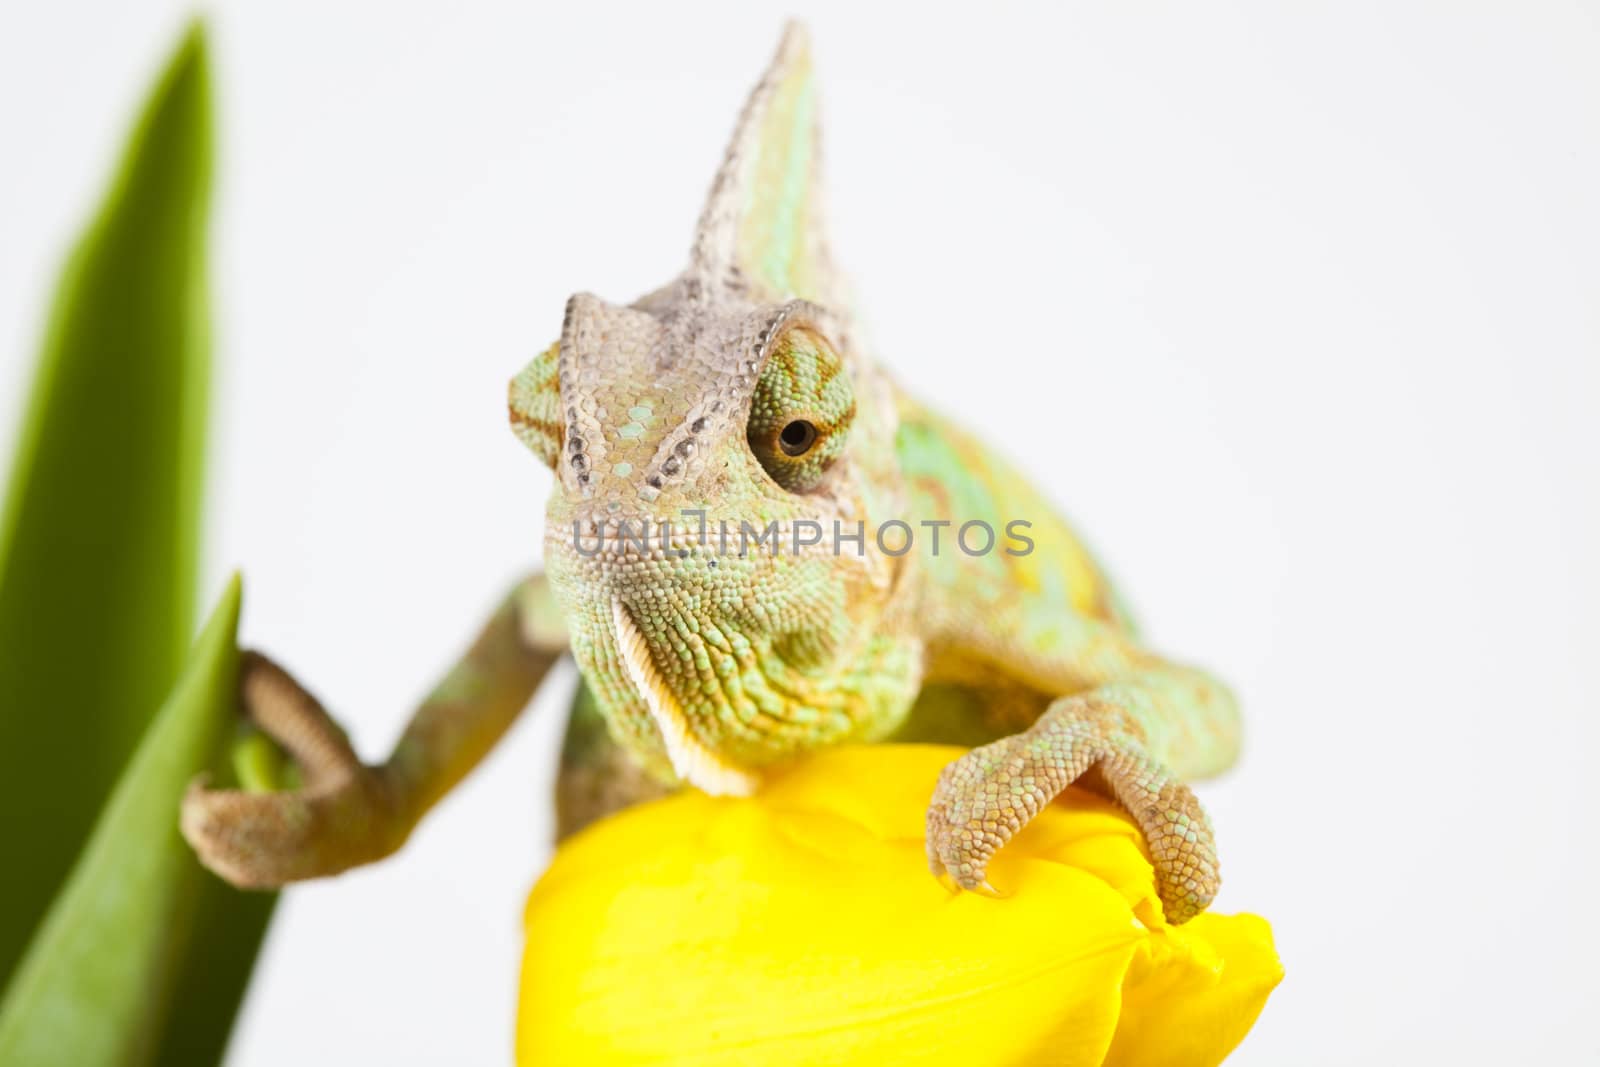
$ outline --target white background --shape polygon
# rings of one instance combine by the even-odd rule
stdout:
[[[1289,974],[1235,1063],[1581,1062],[1597,1054],[1594,650],[1600,645],[1597,391],[1600,356],[1600,14],[1577,4],[1286,4],[985,8],[811,11],[823,89],[834,234],[887,362],[915,390],[994,438],[1047,484],[1110,560],[1160,647],[1213,666],[1242,691],[1252,732],[1242,767],[1202,793],[1218,825],[1228,882],[1218,906],[1272,919]],[[674,274],[736,110],[776,43],[781,13],[759,4],[573,11],[579,5],[437,6],[236,3],[212,14],[222,137],[217,243],[219,402],[211,476],[207,596],[236,565],[247,574],[246,634],[308,679],[376,757],[506,583],[535,560],[548,477],[505,428],[504,381],[557,333],[564,298],[581,287],[624,302]],[[508,1060],[523,895],[545,860],[557,697],[543,699],[510,740],[390,864],[291,893],[273,932],[230,1059],[238,1067],[335,1063],[496,1064]],[[177,3],[8,4],[0,25],[0,440],[10,438],[56,264],[100,187],[133,105],[181,27]]]

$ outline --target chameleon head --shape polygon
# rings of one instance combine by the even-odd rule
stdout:
[[[712,792],[746,792],[759,769],[815,746],[880,733],[909,703],[915,691],[916,651],[885,618],[897,608],[901,560],[881,553],[873,533],[898,510],[900,483],[894,459],[895,400],[888,382],[863,355],[822,237],[814,167],[815,137],[809,57],[803,32],[792,26],[744,112],[701,219],[687,271],[669,285],[625,307],[579,293],[568,304],[560,339],[511,383],[511,418],[518,436],[554,469],[557,481],[547,514],[546,568],[568,618],[572,650],[616,737],[652,766]]]

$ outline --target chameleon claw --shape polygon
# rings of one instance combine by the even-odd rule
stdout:
[[[947,868],[941,867],[933,872],[937,881],[953,896],[968,892],[993,899],[1005,899],[1008,895],[995,887],[985,878],[977,884],[971,886],[963,885]]]

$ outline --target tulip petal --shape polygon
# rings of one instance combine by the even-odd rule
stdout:
[[[1168,929],[1168,937],[1157,939],[1134,960],[1125,979],[1122,1018],[1105,1064],[1133,1067],[1186,1067],[1198,1064],[1216,1064],[1245,1037],[1282,975],[1267,922],[1254,914],[1227,916],[1204,914],[1181,927]]]
[[[1205,916],[1180,929],[1164,924],[1138,832],[1118,808],[1075,789],[1021,832],[990,866],[1002,900],[950,890],[928,873],[923,846],[923,811],[939,770],[961,751],[937,745],[840,748],[817,755],[747,798],[717,798],[690,791],[606,819],[563,846],[529,898],[517,1050],[522,1064],[948,1063],[1033,1064],[1216,1063],[1242,1038],[1281,973],[1265,923],[1253,917]]]

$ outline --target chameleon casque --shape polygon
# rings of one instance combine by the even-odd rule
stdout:
[[[497,741],[559,657],[571,653],[582,674],[558,773],[557,823],[562,836],[611,811],[687,784],[713,793],[747,793],[770,770],[823,745],[895,739],[978,745],[943,771],[927,807],[928,863],[965,889],[987,891],[986,862],[1022,825],[1074,781],[1103,792],[1127,810],[1145,834],[1167,918],[1180,923],[1206,908],[1219,886],[1211,827],[1185,780],[1224,771],[1239,750],[1240,723],[1231,693],[1207,674],[1142,648],[1106,577],[1065,521],[1021,476],[978,441],[908,398],[870,358],[825,238],[819,190],[816,97],[806,34],[792,25],[744,109],[696,229],[686,271],[627,307],[581,293],[568,301],[560,337],[512,381],[509,397],[513,431],[555,474],[544,545],[546,572],[520,582],[412,719],[387,762],[367,767],[315,699],[266,657],[247,653],[240,685],[245,715],[293,756],[301,775],[296,789],[256,794],[192,785],[182,805],[181,829],[205,863],[238,886],[263,887],[334,874],[393,853],[421,818]],[[954,546],[956,530],[975,519],[1001,530],[1026,519],[1026,538],[972,556]],[[721,549],[716,531],[778,530],[767,543]],[[623,523],[675,523],[643,543]],[[882,532],[896,520],[923,531],[909,552],[904,531]],[[945,533],[937,554],[924,535]]]

